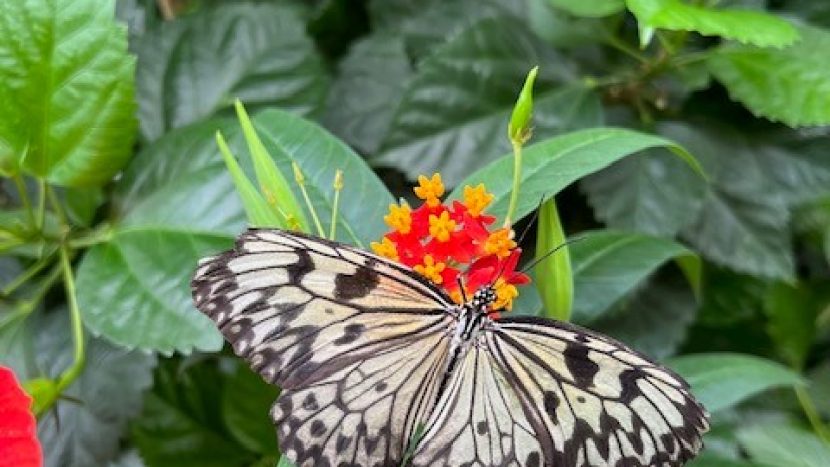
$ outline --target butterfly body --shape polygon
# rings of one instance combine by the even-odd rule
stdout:
[[[193,281],[194,301],[200,310],[213,319],[234,350],[268,381],[283,389],[272,411],[282,451],[299,466],[398,466],[411,446],[411,465],[547,466],[680,466],[701,448],[701,435],[708,427],[707,414],[688,391],[688,385],[678,376],[611,338],[565,323],[531,317],[493,318],[490,308],[495,298],[492,287],[481,287],[466,304],[454,304],[444,292],[408,268],[353,247],[300,234],[271,229],[253,229],[242,235],[233,250],[201,262]],[[420,426],[424,435],[410,446]]]

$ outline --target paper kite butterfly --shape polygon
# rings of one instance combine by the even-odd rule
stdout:
[[[526,316],[492,319],[487,308],[496,299],[491,285],[480,288],[466,304],[456,305],[443,291],[405,266],[344,244],[277,229],[252,229],[240,236],[233,250],[201,261],[192,283],[195,305],[215,322],[236,353],[244,358],[265,380],[283,389],[271,412],[282,452],[299,466],[397,466],[406,460],[412,466],[681,466],[702,448],[701,436],[708,428],[707,414],[678,375],[611,338],[562,322]]]

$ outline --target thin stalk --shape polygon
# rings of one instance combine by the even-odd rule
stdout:
[[[0,319],[0,330],[7,324],[20,318],[24,318],[30,314],[34,310],[59,277],[61,277],[62,269],[58,263],[38,285],[31,297],[19,303],[13,312],[7,314]]]
[[[340,193],[343,187],[343,174],[341,170],[337,170],[335,175],[334,186],[335,191],[331,218],[329,239],[334,241],[336,233],[337,219],[338,214]]]
[[[111,241],[113,233],[109,225],[105,225],[87,234],[70,239],[66,242],[70,248],[74,250],[88,247]]]
[[[38,198],[37,215],[35,220],[35,224],[36,230],[42,232],[43,228],[45,224],[46,208],[46,182],[42,179],[38,179]]]
[[[305,178],[296,162],[292,163],[296,182],[299,186],[305,202],[310,212],[319,236],[320,238],[325,238],[325,232],[319,218],[307,192],[305,185]]]
[[[60,376],[57,383],[57,392],[60,393],[66,388],[80,375],[85,363],[85,354],[83,328],[76,293],[74,278],[69,258],[70,254],[67,246],[63,245],[60,249],[60,260],[69,307],[74,347],[74,360],[72,365],[65,371]]]
[[[0,294],[1,296],[6,297],[10,296],[16,289],[28,281],[43,269],[50,264],[52,252],[50,252],[34,263],[3,288]]]
[[[59,222],[62,227],[67,228],[69,224],[67,220],[67,217],[61,205],[60,206],[60,201],[51,186],[47,185],[46,184],[45,189],[46,195],[53,210],[58,218]]]
[[[513,170],[513,178],[512,189],[507,212],[505,218],[504,227],[509,227],[513,224],[511,221],[516,209],[519,192],[520,179],[521,175],[522,155],[523,146],[521,142],[515,141],[511,141],[514,155],[513,159],[514,163]]]
[[[25,182],[22,177],[18,174],[13,177],[14,182],[18,192],[19,197],[21,201],[22,207],[26,210],[29,221],[30,226],[35,226],[35,217],[25,184]]]
[[[823,440],[827,443],[830,443],[830,434],[824,425],[819,414],[806,389],[802,386],[796,386],[794,390],[800,405],[815,433]]]
[[[635,48],[613,35],[608,35],[605,39],[606,44],[628,55],[641,63],[645,64],[650,63],[650,60],[642,54]]]

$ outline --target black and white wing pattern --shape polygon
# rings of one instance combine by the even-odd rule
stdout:
[[[449,299],[414,272],[369,253],[339,244],[299,234],[270,229],[253,229],[242,235],[232,251],[201,261],[192,283],[195,306],[212,318],[238,355],[243,356],[264,379],[281,387],[283,391],[272,409],[282,450],[300,466],[375,465],[397,465],[417,425],[425,422],[433,408],[448,354],[448,334],[454,320]]]
[[[686,382],[670,370],[656,364],[637,352],[610,338],[569,324],[531,317],[519,317],[499,320],[486,335],[486,345],[511,388],[521,400],[524,413],[532,425],[541,448],[540,456],[546,466],[681,466],[702,448],[702,434],[708,430],[708,414],[690,393]]]

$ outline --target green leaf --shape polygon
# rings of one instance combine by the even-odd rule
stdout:
[[[765,282],[753,276],[737,273],[728,269],[720,268],[707,264],[703,276],[703,301],[699,315],[702,323],[712,326],[723,327],[751,320],[762,308],[762,298],[765,294],[767,286]]]
[[[830,465],[830,448],[827,443],[823,441],[812,433],[800,428],[783,424],[756,424],[741,428],[737,433],[738,438],[746,451],[753,460],[767,465],[802,467],[822,467]]]
[[[566,321],[570,319],[573,304],[574,290],[574,284],[569,247],[565,245],[566,237],[556,207],[555,201],[552,197],[540,206],[539,211],[535,259],[541,261],[536,265],[534,282],[541,298],[545,315],[551,318]],[[545,255],[549,255],[546,259],[542,259]],[[557,249],[554,254],[549,253]]]
[[[741,9],[716,9],[685,3],[679,0],[626,0],[626,4],[636,17],[641,29],[649,28],[696,32],[708,36],[717,36],[763,47],[780,47],[790,45],[798,39],[798,31],[787,22],[772,15],[763,12]],[[641,43],[645,44],[649,42],[641,34]]]
[[[244,207],[249,225],[256,227],[274,226],[282,228],[286,227],[285,219],[272,209],[244,172],[236,158],[231,152],[221,132],[217,131],[216,136],[216,141],[228,171],[232,178],[237,192]]]
[[[154,356],[117,347],[102,339],[86,337],[86,365],[79,378],[63,392],[68,400],[59,400],[53,411],[42,416],[38,424],[38,436],[44,451],[44,465],[57,465],[69,467],[84,467],[104,464],[117,456],[129,420],[141,410],[142,393],[152,384],[152,370],[156,360]],[[73,356],[68,311],[60,309],[47,314],[34,316],[26,326],[31,335],[28,339],[35,351],[30,361],[8,361],[9,355],[0,352],[0,362],[5,365],[11,365],[22,378],[42,377],[55,378],[72,363]],[[0,340],[2,342],[5,331],[0,331]]]
[[[337,231],[339,240],[359,245],[379,239],[387,230],[382,215],[395,200],[377,176],[360,157],[345,144],[315,124],[283,111],[268,110],[254,117],[254,124],[263,143],[283,174],[291,174],[291,160],[296,161],[305,176],[306,189],[326,231],[330,230],[330,222],[334,193],[333,181],[337,170],[343,170],[344,187],[340,196]],[[294,196],[300,199],[301,194],[297,186],[293,184]]]
[[[598,171],[618,160],[648,148],[667,147],[699,172],[703,173],[696,160],[680,146],[664,138],[624,129],[605,128],[576,131],[548,139],[524,148],[523,167],[520,184],[522,190],[514,217],[517,221],[537,208],[540,199],[547,200],[572,183],[585,176]],[[456,189],[450,194],[449,199],[462,199],[463,186],[484,183],[490,193],[494,193],[494,199],[487,212],[500,218],[505,215],[512,187],[512,180],[504,174],[512,173],[513,155],[507,154],[470,175],[457,185]]]
[[[674,354],[686,338],[688,330],[695,318],[698,306],[694,295],[688,286],[678,281],[657,280],[636,291],[631,298],[625,298],[610,311],[591,323],[591,328],[609,335],[658,360],[662,360]]]
[[[573,268],[575,296],[573,314],[574,320],[583,323],[590,323],[600,317],[614,303],[633,289],[660,266],[670,259],[686,257],[695,262],[700,262],[695,254],[681,245],[667,239],[640,234],[611,231],[593,231],[579,234],[580,240],[570,246]],[[698,284],[700,279],[694,275],[690,277],[691,284]]]
[[[264,147],[250,119],[241,103],[236,101],[236,111],[249,152],[259,186],[267,204],[275,212],[284,217],[284,224],[290,227],[297,227],[303,231],[308,232],[309,224],[293,193],[287,179],[276,166],[272,158]]]
[[[332,86],[323,120],[326,127],[364,154],[374,154],[378,149],[390,125],[393,114],[404,91],[407,80],[412,73],[412,67],[406,54],[402,37],[390,34],[376,34],[354,43],[347,56],[339,63],[337,77]]]
[[[0,66],[5,72],[0,84],[0,100],[3,111],[0,115],[0,173],[7,175],[23,170],[59,186],[91,186],[105,183],[122,168],[131,155],[136,125],[134,101],[134,58],[127,54],[126,29],[114,22],[114,0],[34,0],[5,2],[0,27]]]
[[[802,378],[791,370],[777,363],[756,356],[728,353],[711,353],[681,356],[673,359],[668,364],[690,383],[693,393],[710,412],[716,412],[733,406],[751,397],[771,388],[804,384]]]
[[[141,456],[151,467],[222,467],[234,465],[248,465],[256,459],[257,455],[247,450],[235,440],[222,419],[219,409],[224,392],[230,389],[222,374],[209,362],[193,365],[186,369],[179,367],[175,361],[168,361],[156,373],[156,382],[153,390],[145,399],[144,410],[132,426],[132,440],[138,448]]]
[[[78,300],[85,324],[96,334],[102,334],[121,345],[170,353],[176,351],[187,353],[194,349],[219,350],[222,339],[214,324],[193,307],[189,289],[190,278],[200,257],[230,246],[233,238],[244,226],[243,210],[214,140],[215,131],[221,130],[226,134],[239,133],[234,122],[213,121],[172,132],[144,150],[127,169],[116,188],[114,199],[117,225],[109,242],[90,249],[80,264],[77,279]]]
[[[733,45],[719,48],[709,56],[707,63],[711,72],[728,90],[731,98],[743,104],[756,115],[785,123],[791,127],[830,124],[830,64],[814,51],[830,49],[830,31],[812,27],[800,26],[802,40],[796,45],[780,50]]]
[[[227,425],[228,430],[236,440],[250,450],[262,454],[278,454],[276,433],[274,424],[269,416],[270,409],[276,400],[279,393],[277,387],[267,383],[257,374],[253,372],[244,364],[240,364],[227,380],[227,389],[223,392],[221,406],[222,415]]]
[[[755,464],[745,461],[722,457],[717,454],[712,454],[705,451],[685,465],[689,467],[755,467]]]
[[[625,9],[625,0],[547,0],[552,5],[562,9],[573,15],[581,17],[603,17],[618,13]]]
[[[305,25],[293,7],[263,4],[227,3],[205,8],[172,22],[165,22],[158,28],[142,36],[134,45],[139,58],[137,74],[138,92],[142,135],[152,141],[172,128],[183,126],[231,107],[235,98],[241,99],[253,110],[256,106],[275,105],[304,114],[312,114],[321,109],[327,92],[328,79],[323,62],[305,31]]]
[[[587,195],[597,217],[613,228],[633,230],[656,235],[673,236],[694,219],[703,206],[702,197],[706,184],[705,180],[678,159],[666,156],[663,149],[646,150],[641,156],[624,159],[601,171],[582,180],[580,186]],[[675,130],[670,129],[674,124],[664,124],[659,127],[662,135],[675,139],[685,127],[677,126]]]
[[[539,63],[554,63],[558,65],[540,69],[535,92],[535,133],[539,138],[576,128],[600,125],[601,111],[596,95],[582,86],[578,88],[555,88],[554,83],[563,81],[570,74],[566,65],[554,50],[544,45],[520,24],[507,20],[483,19],[439,48],[423,62],[407,87],[378,156],[374,162],[399,168],[411,178],[439,171],[447,184],[453,185],[472,170],[480,167],[510,148],[505,129],[527,70]]]
[[[764,310],[768,318],[767,329],[778,349],[779,354],[792,366],[796,368],[803,368],[808,353],[815,339],[816,329],[816,320],[819,310],[819,306],[810,288],[805,284],[791,285],[779,282],[770,287],[764,299]]]

